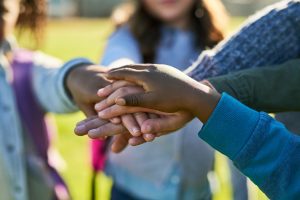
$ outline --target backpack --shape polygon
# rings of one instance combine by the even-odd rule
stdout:
[[[56,169],[49,164],[48,154],[48,150],[50,145],[51,134],[45,120],[45,112],[40,106],[34,94],[32,86],[32,81],[33,59],[34,53],[32,52],[21,49],[19,49],[14,52],[13,63],[12,61],[13,79],[12,85],[16,98],[17,106],[19,113],[23,126],[26,130],[26,134],[29,134],[29,137],[39,157],[43,160],[47,167],[51,177],[54,183],[54,191],[55,199],[61,199],[60,197],[66,198],[64,197],[70,198],[70,194],[68,189],[63,179],[58,173]]]
[[[91,140],[91,146],[90,144],[91,150],[91,162],[92,168],[91,187],[91,200],[96,200],[97,198],[97,191],[96,193],[97,187],[97,180],[96,182],[97,174],[98,174],[104,170],[107,158],[107,151],[110,141],[110,139],[102,140],[95,139]]]

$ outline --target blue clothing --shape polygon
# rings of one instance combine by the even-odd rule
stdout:
[[[199,133],[199,136],[213,147],[229,157],[241,171],[253,181],[269,198],[283,200],[299,199],[300,195],[300,189],[299,185],[300,175],[300,137],[290,132],[279,122],[275,120],[266,113],[254,111],[236,100],[230,96],[224,93],[219,103],[207,122]]]
[[[49,178],[43,161],[37,156],[28,136],[21,122],[16,103],[14,91],[11,85],[12,81],[12,69],[5,53],[10,52],[14,53],[14,40],[12,37],[11,41],[2,41],[0,48],[0,130],[0,199],[18,200],[39,199],[53,199],[53,188]],[[34,52],[32,78],[33,90],[36,95],[38,102],[46,111],[58,112],[63,113],[77,111],[78,109],[67,93],[64,82],[67,72],[71,69],[81,64],[89,64],[90,61],[83,59],[75,59],[63,65],[61,61],[40,52]]]
[[[273,5],[260,12],[252,17],[244,24],[240,30],[227,40],[221,43],[216,47],[214,49],[203,52],[196,61],[186,72],[194,79],[200,81],[204,79],[230,73],[234,71],[256,67],[268,66],[281,64],[289,60],[297,58],[300,56],[300,0],[286,0]]]
[[[256,67],[260,67],[281,64],[290,60],[300,57],[300,0],[285,0],[271,6],[256,14],[245,23],[240,30],[227,40],[221,43],[214,49],[203,52],[196,61],[186,72],[193,78],[200,81],[207,78],[230,73],[234,71]],[[278,114],[276,117],[287,124],[289,129],[299,133],[300,129],[295,130],[299,123],[299,114],[291,113],[293,114],[285,115]]]
[[[185,127],[175,133],[138,147],[129,147],[119,154],[110,153],[106,173],[112,176],[116,184],[119,188],[140,199],[211,199],[211,194],[207,174],[213,168],[214,154],[214,150],[202,141],[198,139],[197,133],[202,125],[196,118]],[[156,63],[166,64],[174,66],[179,66],[180,71],[186,69],[198,56],[201,50],[194,47],[194,38],[191,32],[168,28],[163,28],[162,33],[162,39],[158,46],[157,53]],[[124,63],[117,62],[125,58],[127,63],[143,63],[139,47],[137,42],[130,32],[129,28],[125,26],[119,29],[110,37],[102,59],[101,65],[108,66],[117,66]],[[159,166],[165,166],[159,170],[152,170]],[[202,156],[195,156],[200,154]]]
[[[158,64],[165,64],[176,67],[181,70],[184,70],[192,64],[197,58],[202,50],[195,47],[194,37],[192,33],[188,31],[184,31],[175,29],[174,28],[164,27],[162,31],[162,38],[159,44],[157,49],[155,63]],[[134,63],[143,63],[142,55],[141,55],[139,46],[136,40],[127,26],[124,26],[115,31],[109,39],[108,43],[105,50],[100,63],[104,66],[110,66],[117,60],[125,58],[130,60]]]

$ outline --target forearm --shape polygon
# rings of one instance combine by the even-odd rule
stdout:
[[[233,161],[240,171],[250,178],[264,192],[272,199],[294,199],[299,196],[300,192],[297,182],[300,177],[299,167],[300,159],[299,155],[300,145],[300,138],[291,133],[281,124],[270,117],[265,113],[259,113],[245,106],[227,95],[223,95],[212,115],[198,135],[213,147],[229,157]]]
[[[288,60],[297,58],[300,54],[300,2],[297,0],[291,0],[278,3],[273,6],[272,9],[268,8],[249,19],[238,32],[212,50],[204,52],[193,65],[185,72],[191,77],[199,81],[209,77],[217,76],[244,69],[279,64],[285,62]]]
[[[78,109],[71,97],[66,86],[65,81],[67,75],[69,71],[75,67],[85,64],[91,64],[91,62],[86,59],[75,59],[65,64],[60,68],[58,66],[54,67],[48,68],[42,65],[34,67],[34,73],[33,82],[36,95],[40,103],[45,110],[51,112],[64,113],[77,111]]]
[[[275,112],[296,111],[300,110],[300,70],[300,59],[296,60],[293,60],[277,66],[266,67],[246,70],[228,75],[212,78],[208,80],[216,89],[219,93],[225,92],[236,98],[240,101],[253,109],[260,110],[267,112]]]

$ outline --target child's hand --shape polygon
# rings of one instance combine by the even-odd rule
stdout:
[[[131,146],[136,146],[144,143],[147,142],[142,136],[137,137],[133,137],[128,131],[122,124],[118,124],[118,125],[110,123],[109,121],[103,120],[102,120],[96,116],[94,116],[86,119],[78,123],[74,131],[76,134],[80,136],[87,135],[92,139],[104,139],[108,136],[114,136],[113,141],[111,146],[111,150],[116,153],[118,153],[125,149],[128,144],[133,145]]]
[[[92,116],[78,123],[77,123],[76,127],[74,131],[78,136],[82,136],[87,135],[92,139],[104,139],[109,136],[113,136],[117,134],[122,134],[128,132],[128,130],[121,124],[114,124],[109,122],[109,121],[98,118],[98,116]]]
[[[123,106],[115,105],[115,99],[119,97],[125,96],[129,94],[140,93],[145,92],[141,87],[135,86],[131,83],[126,81],[116,81],[113,85],[109,85],[104,89],[99,90],[98,95],[102,98],[106,97],[107,98],[94,106],[98,112],[100,111],[99,117],[109,118],[117,116],[122,114],[122,122],[124,126],[128,129],[133,136],[141,136],[138,134],[134,133],[133,128],[135,128],[143,133],[143,138],[148,142],[154,140],[155,136],[162,135],[167,132],[175,131],[182,127],[189,121],[193,118],[192,115],[186,112],[174,113],[161,113],[158,115],[151,113],[138,112],[142,109],[137,107],[133,116],[126,114],[129,113],[128,108]],[[136,128],[138,123],[140,129]],[[104,113],[104,115],[101,114]]]
[[[125,80],[140,85],[146,91],[142,93],[126,95],[122,97],[114,96],[115,100],[115,103],[121,107],[115,110],[126,112],[133,112],[138,110],[131,107],[123,107],[126,106],[135,106],[158,110],[165,112],[172,113],[180,111],[186,111],[191,113],[195,116],[198,116],[201,121],[205,122],[208,118],[217,104],[220,98],[219,94],[208,86],[199,83],[178,70],[172,67],[164,65],[154,65],[147,64],[143,65],[130,65],[108,71],[107,78],[115,80]],[[115,106],[101,111],[98,115],[104,118],[108,116],[113,117],[112,112],[111,112]],[[101,90],[102,93],[108,93],[118,82],[106,87]]]
[[[106,92],[105,93],[101,92],[101,88],[98,93],[98,96],[105,99],[95,105],[95,108],[98,112],[107,108],[115,105],[115,98],[117,98],[120,96],[128,94],[139,93],[144,92],[144,90],[140,87],[133,84],[129,82],[124,81],[120,81],[114,85],[116,86],[110,90],[106,90]],[[109,119],[114,123],[113,121],[120,121],[128,130],[134,137],[138,137],[138,136],[142,135],[145,140],[148,142],[152,141],[155,139],[155,135],[151,134],[142,134],[141,129],[142,123],[148,119],[153,118],[157,118],[157,115],[153,114],[149,114],[142,112],[137,112],[132,114],[128,114],[124,113],[123,115],[116,117],[115,115],[113,119]],[[119,120],[115,119],[119,118]]]

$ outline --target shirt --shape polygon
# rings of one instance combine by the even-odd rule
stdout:
[[[13,40],[3,42],[0,49],[0,126],[0,199],[22,200],[37,199],[52,199],[50,188],[47,188],[39,173],[42,171],[41,166],[29,166],[31,156],[30,149],[31,147],[24,129],[23,128],[17,108],[14,93],[11,84],[12,72],[4,53],[12,50],[6,48],[14,48]],[[72,68],[80,64],[90,63],[85,59],[76,59],[69,62],[64,65],[59,60],[44,54],[40,52],[36,52],[34,56],[33,77],[33,88],[39,102],[46,111],[58,112],[63,113],[76,111],[77,108],[67,94],[64,84],[65,74]]]
[[[207,80],[215,87],[218,92],[226,92],[248,106],[256,110],[268,112],[300,111],[300,63],[300,59],[292,60],[280,65],[245,70],[227,75],[211,78]]]
[[[145,199],[211,199],[211,194],[207,176],[208,172],[213,169],[214,150],[202,141],[197,139],[197,133],[202,125],[199,120],[195,119],[185,127],[175,133],[146,144],[136,147],[127,147],[124,151],[119,154],[109,153],[109,157],[106,169],[106,173],[112,176],[115,184],[123,190],[138,198]],[[190,31],[183,31],[167,27],[162,28],[162,38],[158,46],[157,51],[156,63],[172,65],[182,70],[190,66],[200,53],[201,49],[197,49],[194,45],[194,38]],[[117,66],[126,62],[141,63],[143,62],[138,43],[133,36],[126,25],[113,33],[109,40],[100,65],[109,66]],[[201,156],[194,157],[200,152]],[[153,170],[159,167],[159,170]]]
[[[255,15],[249,18],[241,28],[232,36],[218,45],[214,49],[203,52],[196,61],[186,72],[193,78],[200,81],[204,79],[230,73],[234,71],[251,68],[268,66],[280,64],[299,57],[300,55],[300,0],[285,0],[268,7]]]
[[[295,199],[299,199],[300,195],[300,189],[299,185],[300,175],[300,137],[287,130],[284,125],[270,117],[269,115],[263,112],[257,112],[244,105],[225,93],[224,92],[217,106],[210,117],[207,122],[199,133],[201,138],[234,161],[235,165],[247,176],[271,199],[286,200]]]

